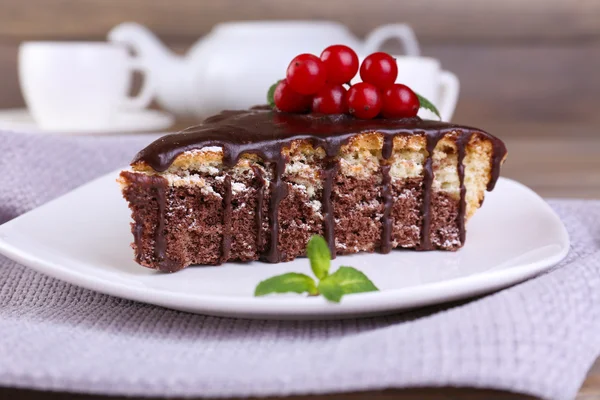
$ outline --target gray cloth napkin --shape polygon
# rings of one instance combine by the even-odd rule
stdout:
[[[319,393],[424,386],[462,386],[503,389],[555,399],[573,399],[600,347],[600,201],[550,201],[567,225],[573,244],[567,259],[552,272],[500,292],[460,304],[431,308],[393,316],[341,321],[289,322],[231,319],[189,314],[103,295],[52,279],[0,256],[0,385],[93,393],[150,396],[256,396]],[[0,222],[4,222],[128,161],[152,137],[142,136],[92,138],[35,136],[0,132]]]

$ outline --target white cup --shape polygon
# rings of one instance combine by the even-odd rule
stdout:
[[[438,59],[427,57],[422,57],[394,55],[398,68],[398,76],[396,83],[404,84],[408,86],[415,92],[432,102],[437,108],[440,113],[442,121],[450,121],[455,110],[458,98],[460,86],[458,78],[452,73],[442,69]],[[430,119],[436,116],[427,110],[421,109],[418,115],[424,118]],[[360,82],[360,77],[358,73],[352,83]],[[360,58],[361,65],[364,58]]]
[[[118,45],[100,42],[24,42],[19,48],[19,78],[22,92],[28,107],[33,117],[42,129],[54,130],[67,129],[100,129],[109,127],[119,112],[143,109],[151,102],[153,94],[151,78],[148,69],[128,53],[126,48]],[[128,93],[132,80],[132,71],[141,71],[144,76],[144,82],[137,96],[131,98]]]

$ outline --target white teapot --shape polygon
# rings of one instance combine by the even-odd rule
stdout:
[[[149,29],[136,23],[123,23],[113,28],[108,35],[109,41],[123,44],[132,48],[150,72],[155,88],[155,98],[162,107],[180,116],[193,116],[204,118],[225,109],[242,109],[266,103],[266,94],[269,87],[284,76],[287,66],[293,57],[301,53],[312,53],[318,55],[326,47],[333,44],[346,44],[362,56],[375,52],[388,39],[395,38],[400,40],[407,55],[419,56],[419,48],[414,32],[407,24],[384,25],[372,31],[362,43],[343,24],[326,21],[251,21],[223,23],[216,26],[203,38],[196,42],[185,56],[177,56],[161,43]]]

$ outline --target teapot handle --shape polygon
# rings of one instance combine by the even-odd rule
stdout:
[[[388,39],[395,38],[399,40],[402,44],[406,55],[411,56],[420,56],[420,48],[417,39],[413,30],[408,24],[389,24],[378,27],[367,35],[365,42],[365,46],[366,54],[370,54],[379,50],[383,43]]]

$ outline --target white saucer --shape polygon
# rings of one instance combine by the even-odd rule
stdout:
[[[110,126],[103,128],[82,128],[72,129],[50,130],[42,129],[35,121],[27,109],[6,109],[0,111],[0,130],[33,133],[85,134],[108,134],[138,132],[147,132],[165,130],[174,124],[174,117],[168,113],[156,110],[144,110],[124,112],[115,115]]]
[[[308,259],[302,258],[289,263],[271,264],[256,262],[246,264],[230,263],[217,267],[191,267],[173,274],[162,274],[135,264],[131,247],[130,212],[115,181],[118,173],[111,173],[0,226],[0,253],[40,272],[89,289],[125,298],[190,312],[237,317],[283,319],[332,319],[381,314],[476,296],[515,284],[547,270],[565,257],[569,248],[569,239],[564,225],[543,199],[522,184],[508,179],[500,179],[495,190],[487,195],[484,205],[468,224],[467,243],[457,252],[432,251],[422,252],[396,250],[387,255],[365,254],[337,257],[332,266],[349,265],[363,270],[382,291],[378,292],[348,295],[338,304],[332,304],[320,297],[307,297],[300,295],[276,295],[258,298],[252,296],[257,282],[273,275],[293,271],[310,274]]]

